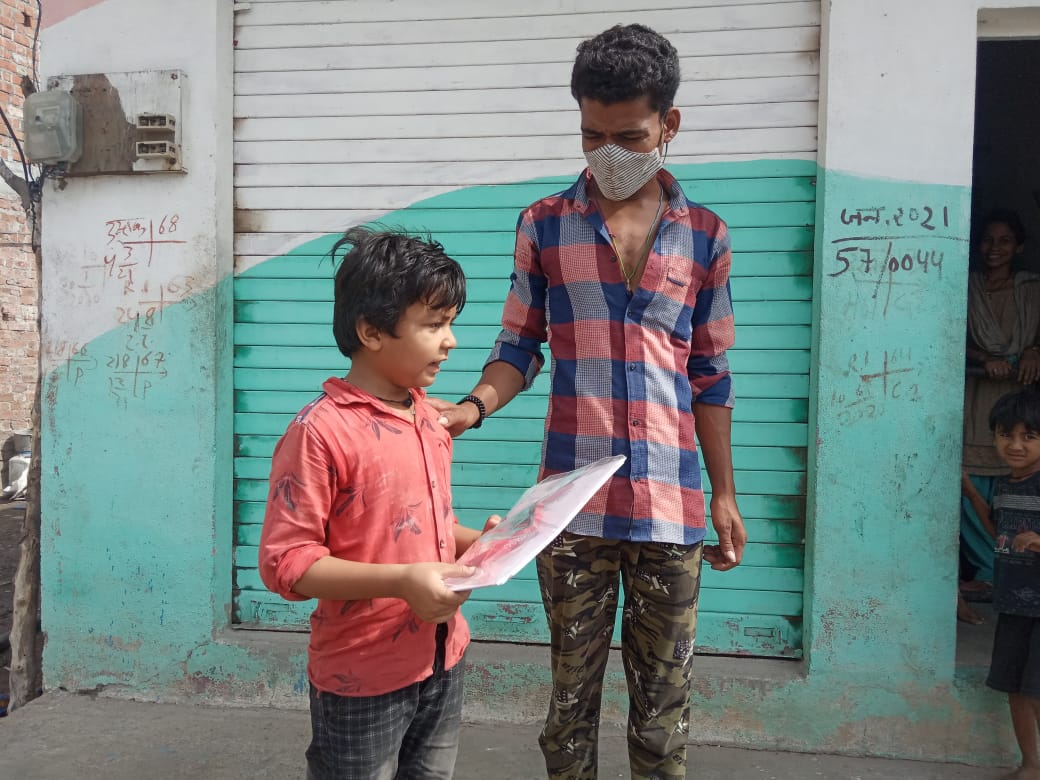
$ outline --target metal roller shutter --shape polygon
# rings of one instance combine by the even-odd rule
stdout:
[[[346,372],[331,335],[332,265],[324,255],[343,228],[372,221],[432,233],[463,266],[469,280],[469,301],[456,331],[459,344],[431,392],[452,398],[470,390],[495,335],[510,273],[514,223],[522,207],[569,184],[582,166],[576,112],[567,84],[576,43],[615,23],[644,22],[669,37],[681,52],[684,80],[677,99],[684,121],[667,163],[692,198],[716,210],[730,225],[734,250],[733,287],[738,333],[731,359],[737,391],[733,438],[740,502],[751,540],[742,566],[726,575],[704,569],[698,642],[700,651],[775,656],[800,655],[810,332],[820,3],[699,0],[667,4],[616,0],[530,0],[522,4],[477,2],[255,0],[237,17],[235,124],[236,229],[235,330],[236,622],[259,628],[303,629],[311,605],[285,603],[262,588],[255,566],[271,451],[293,414],[316,395],[325,377]],[[490,512],[503,510],[536,478],[548,371],[532,390],[455,444],[454,496],[462,521],[477,527]],[[464,608],[476,638],[527,642],[545,640],[544,619],[532,568],[504,586],[475,593]]]

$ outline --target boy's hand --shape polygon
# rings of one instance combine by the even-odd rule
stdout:
[[[1016,535],[1012,541],[1011,548],[1016,552],[1023,552],[1028,550],[1034,552],[1040,552],[1040,535],[1032,531],[1025,531]]]
[[[496,527],[502,520],[501,516],[494,514],[489,516],[482,530],[482,533],[486,533]]]
[[[443,580],[447,577],[469,577],[476,571],[473,567],[434,562],[412,564],[408,566],[402,579],[400,597],[406,601],[419,618],[428,623],[443,623],[449,621],[469,595],[469,591],[455,592],[448,589]]]

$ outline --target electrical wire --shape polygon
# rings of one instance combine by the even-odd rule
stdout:
[[[31,184],[34,180],[31,174],[20,142],[6,114],[0,105],[0,117],[7,129],[8,133],[14,142],[16,148],[19,155],[23,171],[23,175],[27,186]]]
[[[38,51],[39,35],[42,18],[42,0],[36,0],[37,12],[31,51],[32,81],[35,90],[39,92],[38,69]],[[30,188],[33,202],[39,201],[42,193],[42,186],[46,176],[46,166],[40,166],[40,176],[33,178]],[[31,228],[35,229],[35,208],[34,207],[32,216],[34,223]],[[30,164],[29,169],[32,176],[32,168]]]
[[[21,143],[1,105],[0,107],[0,117],[10,137],[13,141],[21,163],[25,183],[29,193],[29,204],[27,209],[30,226],[30,241],[35,238],[38,215],[37,204],[41,199],[43,183],[50,171],[48,166],[41,166],[41,174],[39,178],[34,176],[30,165],[26,159]],[[32,72],[32,81],[34,89],[38,91],[38,71],[37,58],[40,24],[42,16],[42,0],[37,0],[37,15],[31,52]]]
[[[27,180],[30,195],[28,212],[29,226],[29,242],[32,246],[34,252],[39,250],[37,237],[39,213],[39,205],[42,201],[42,193],[43,185],[49,172],[49,166],[41,165],[39,178],[33,177],[31,167],[25,164],[23,155],[23,161],[28,175]],[[31,50],[32,82],[35,90],[39,92],[38,63],[38,51],[39,35],[42,17],[42,0],[37,0],[37,17],[35,21],[33,40]]]
[[[42,4],[41,0],[37,0],[37,15],[31,52],[32,62],[32,79],[34,88],[39,92],[37,54],[37,50],[42,13]]]
[[[16,134],[2,106],[0,106],[0,115],[9,135],[13,141],[19,156],[22,167],[24,180],[32,195],[31,201],[35,199],[37,195],[34,189],[38,190],[36,178],[33,174],[27,161],[19,139]],[[42,0],[37,0],[37,17],[35,21],[33,41],[31,50],[32,80],[33,86],[38,92],[38,75],[37,56],[40,26],[42,15]]]

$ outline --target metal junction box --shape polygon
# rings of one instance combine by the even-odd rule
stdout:
[[[82,152],[78,160],[68,166],[67,176],[76,176],[149,173],[186,173],[183,127],[183,92],[187,83],[184,72],[176,70],[103,73],[57,76],[47,79],[48,94],[53,91],[69,93],[82,110]]]

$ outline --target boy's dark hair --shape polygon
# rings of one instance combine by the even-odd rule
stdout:
[[[1040,390],[1031,387],[1018,391],[1014,391],[1003,396],[992,407],[989,417],[989,426],[991,431],[996,432],[1000,430],[1011,431],[1017,424],[1022,424],[1027,431],[1040,433]]]
[[[361,319],[395,337],[396,327],[405,310],[420,300],[436,310],[454,307],[461,313],[466,300],[465,277],[459,264],[445,253],[442,245],[428,237],[423,239],[395,231],[374,231],[361,227],[349,229],[330,251],[333,262],[342,247],[348,247],[335,274],[333,332],[340,351],[348,357],[361,348],[356,326]]]
[[[677,51],[667,39],[646,26],[633,24],[627,26],[617,25],[579,44],[571,78],[571,93],[576,100],[589,99],[608,105],[636,99],[646,94],[652,108],[663,114],[672,107],[680,81],[680,65]]]

